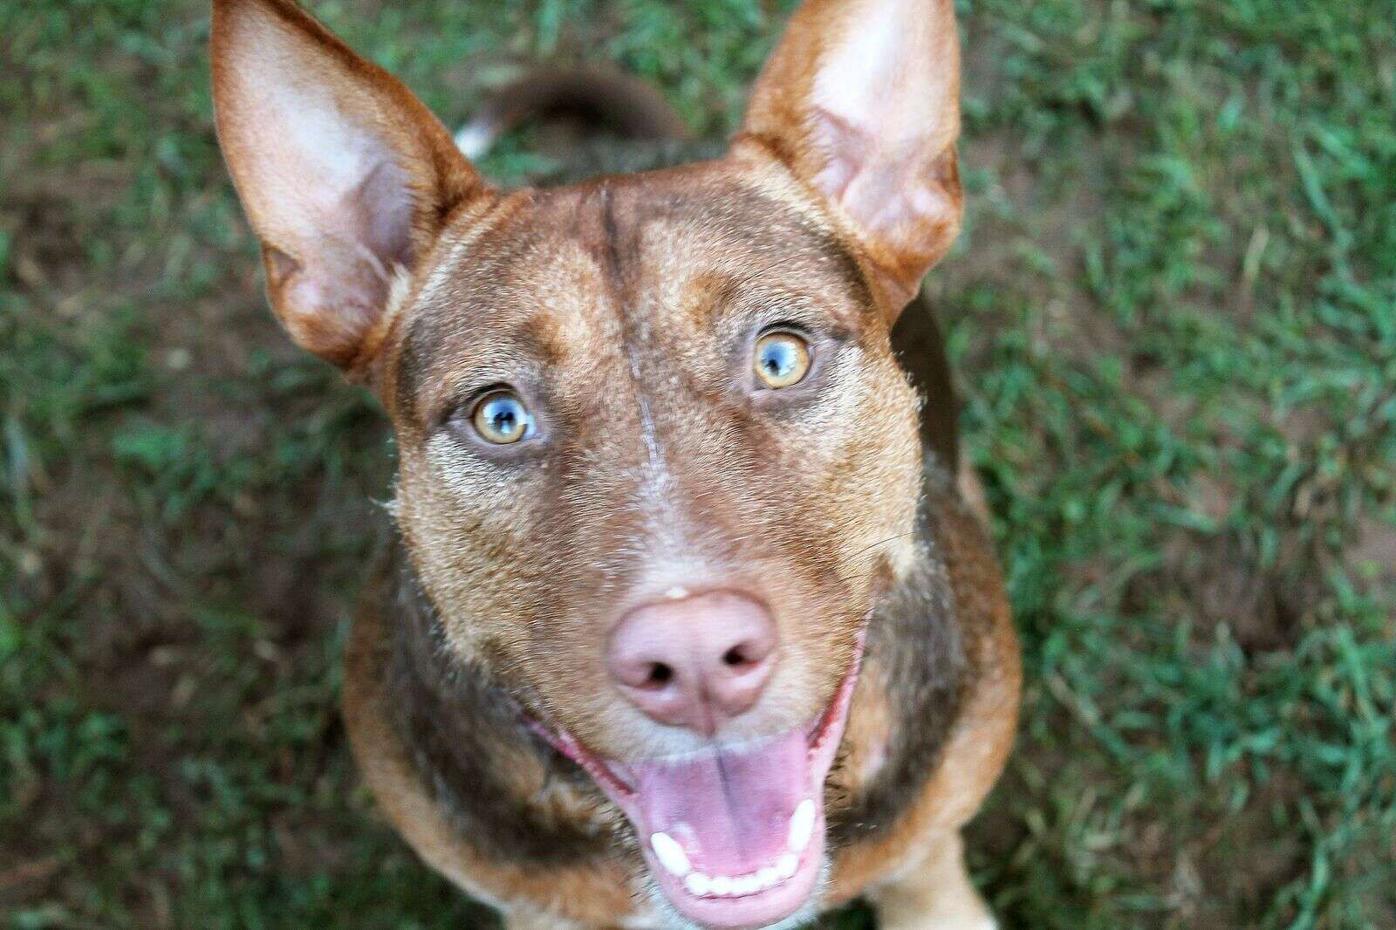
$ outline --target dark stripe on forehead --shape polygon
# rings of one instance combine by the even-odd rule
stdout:
[[[631,286],[626,273],[629,265],[640,260],[637,228],[628,229],[624,247],[615,211],[615,202],[610,188],[604,185],[601,189],[604,263],[605,277],[612,299],[612,306],[619,320],[624,353],[635,396],[636,412],[640,419],[641,434],[652,479],[658,484],[660,495],[667,495],[669,490],[652,409],[640,365],[640,355],[651,337],[648,321],[640,318],[637,312]]]
[[[600,187],[598,193],[602,207],[601,213],[603,238],[600,249],[608,280],[614,294],[618,299],[621,283],[621,265],[618,247],[619,234],[615,213],[615,205],[610,187],[603,183]]]

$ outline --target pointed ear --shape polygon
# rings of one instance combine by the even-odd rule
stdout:
[[[916,294],[921,278],[947,250],[959,231],[963,203],[954,146],[959,132],[959,46],[952,0],[807,0],[793,16],[786,33],[756,83],[741,137],[764,145],[841,213],[865,252],[895,314]]]
[[[351,371],[360,373],[374,358],[394,275],[419,261],[453,207],[484,192],[478,175],[455,147],[448,132],[403,85],[380,68],[359,57],[289,0],[214,0],[212,34],[213,91],[220,144],[245,211],[262,244],[270,301],[284,326],[299,345]]]

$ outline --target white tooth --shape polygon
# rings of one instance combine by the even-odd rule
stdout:
[[[776,870],[781,880],[787,879],[793,876],[798,870],[799,864],[799,860],[798,856],[792,853],[788,853],[781,856],[776,864]]]
[[[759,884],[755,874],[749,874],[735,878],[733,884],[733,894],[736,896],[745,896],[753,894],[759,890]]]
[[[816,815],[816,809],[813,799],[804,799],[797,807],[790,821],[788,839],[788,847],[791,852],[800,853],[806,849],[812,836]]]
[[[688,857],[679,843],[666,833],[659,832],[652,835],[650,839],[651,845],[656,857],[665,870],[676,877],[683,878],[691,871],[691,865]]]
[[[776,867],[772,866],[767,866],[758,871],[757,878],[761,888],[769,888],[774,886],[782,880]]]
[[[706,896],[712,891],[712,879],[706,874],[699,872],[692,872],[685,878],[685,885],[689,892],[695,896],[701,897]]]
[[[718,896],[728,896],[732,894],[733,890],[733,882],[731,878],[727,876],[714,876],[711,882],[711,894]]]

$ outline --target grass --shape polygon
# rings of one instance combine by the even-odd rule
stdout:
[[[1019,750],[970,838],[973,869],[1008,927],[1353,928],[1396,925],[1396,177],[1396,7],[1388,0],[967,1],[960,6],[966,39],[967,234],[932,279],[967,396],[964,430],[988,489],[1024,645],[1027,685]],[[384,536],[378,509],[392,464],[386,431],[366,397],[287,345],[262,303],[253,250],[214,147],[206,78],[207,8],[184,0],[18,0],[0,13],[0,623],[0,918],[12,927],[461,927],[484,918],[412,858],[357,785],[336,711],[339,648],[364,563]],[[697,129],[726,132],[789,3],[538,0],[519,4],[334,0],[313,8],[358,47],[403,75],[449,123],[465,117],[486,85],[520,60],[606,57],[656,81]],[[506,176],[528,160],[515,148],[488,166]]]

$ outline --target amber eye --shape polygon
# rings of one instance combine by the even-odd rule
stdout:
[[[485,395],[476,405],[472,418],[474,427],[481,437],[489,443],[503,445],[518,442],[529,433],[532,423],[532,417],[520,398],[510,390],[500,389]]]
[[[777,389],[789,387],[799,383],[809,371],[812,359],[809,344],[797,334],[786,331],[775,331],[762,336],[756,343],[753,367],[760,382],[768,388]]]

